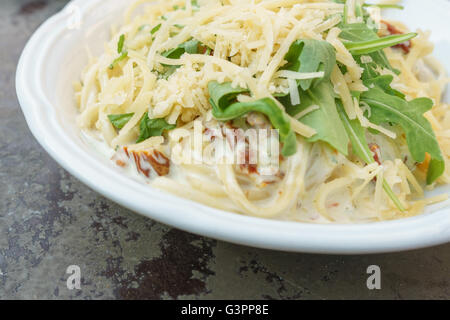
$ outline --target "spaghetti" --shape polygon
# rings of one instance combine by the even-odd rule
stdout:
[[[412,216],[421,213],[426,205],[445,200],[447,195],[423,200],[424,189],[450,183],[450,107],[442,98],[448,79],[440,64],[431,55],[433,48],[428,33],[420,31],[414,38],[403,24],[381,20],[362,1],[293,0],[167,0],[158,2],[141,0],[135,2],[125,14],[125,24],[114,33],[102,56],[92,60],[75,86],[79,109],[78,126],[87,132],[97,133],[116,153],[113,159],[120,167],[130,167],[148,177],[150,185],[216,208],[259,217],[318,223],[347,223],[379,221]],[[257,154],[247,130],[268,131],[278,129],[278,136],[268,135],[266,141],[273,147],[270,151]],[[241,159],[240,163],[227,162],[225,158],[232,147]],[[226,147],[219,157],[208,152],[219,145]],[[414,135],[415,125],[420,125],[421,135]],[[282,151],[274,163],[273,151]],[[239,143],[234,143],[227,133],[231,132]],[[417,113],[411,115],[411,108],[417,108]],[[383,123],[382,116],[391,120]],[[425,135],[430,143],[421,140]]]

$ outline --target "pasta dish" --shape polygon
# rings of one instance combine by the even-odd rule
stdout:
[[[403,23],[382,19],[385,8],[402,10],[395,0],[371,5],[360,0],[170,0],[162,1],[140,0],[132,4],[125,14],[125,24],[112,28],[112,37],[100,57],[92,57],[74,87],[79,113],[77,124],[83,131],[107,144],[114,154],[112,158],[114,165],[138,174],[151,186],[219,209],[257,217],[316,223],[364,223],[403,218],[421,214],[426,206],[446,200],[448,195],[425,197],[425,191],[450,182],[450,107],[441,99],[449,79],[440,63],[431,56],[433,46],[426,31],[410,32]]]

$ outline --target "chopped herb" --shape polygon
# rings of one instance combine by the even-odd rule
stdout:
[[[117,46],[117,52],[121,55],[113,61],[109,66],[109,69],[114,69],[115,65],[119,62],[123,60],[128,57],[128,51],[124,49],[125,40],[125,36],[126,35],[122,34],[119,39]]]
[[[151,31],[150,31],[153,36],[157,31],[159,31],[162,25],[163,24],[159,24],[153,28],[152,29]]]
[[[122,34],[119,39],[117,49],[117,51],[120,55],[123,51],[125,39],[125,35],[123,34]]]
[[[119,62],[123,60],[128,57],[128,53],[127,51],[123,51],[119,57],[117,58],[110,64],[109,69],[114,69],[115,65]]]
[[[130,120],[134,115],[134,113],[130,113],[126,114],[122,114],[112,115],[108,115],[108,118],[111,123],[115,128],[119,130],[123,128]]]

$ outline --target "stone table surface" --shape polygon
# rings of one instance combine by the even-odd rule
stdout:
[[[170,228],[138,215],[102,197],[75,179],[50,158],[31,135],[17,101],[14,83],[15,70],[20,53],[31,34],[45,19],[62,8],[68,2],[63,0],[1,0],[0,7],[0,126],[0,299],[181,299],[185,298],[204,299],[370,299],[449,299],[450,244],[422,250],[392,254],[357,256],[333,256],[287,253],[249,248],[197,236]],[[374,264],[380,266],[382,274],[382,290],[367,290],[367,267]],[[66,285],[68,265],[80,265],[82,279],[81,290],[69,290]]]

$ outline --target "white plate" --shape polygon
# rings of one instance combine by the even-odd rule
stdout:
[[[436,245],[450,241],[450,201],[430,209],[423,215],[402,220],[360,225],[319,225],[274,221],[243,216],[217,210],[155,190],[128,177],[123,174],[82,140],[78,129],[75,124],[76,109],[73,97],[72,82],[78,79],[80,72],[87,62],[86,45],[97,55],[102,52],[104,42],[108,40],[110,24],[121,22],[124,8],[130,2],[121,0],[74,0],[65,9],[48,20],[37,30],[25,48],[19,63],[16,80],[18,97],[29,126],[37,140],[56,161],[77,178],[106,197],[134,211],[171,226],[202,235],[239,244],[272,249],[301,252],[354,254],[398,251]],[[389,15],[406,21],[411,28],[429,29],[433,31],[432,39],[436,44],[436,56],[441,59],[449,71],[450,39],[448,32],[450,3],[443,0],[434,0],[432,6],[428,1],[410,0],[406,2],[406,11],[393,11]],[[79,29],[73,29],[80,16],[82,21]],[[450,192],[448,185],[436,192]]]

